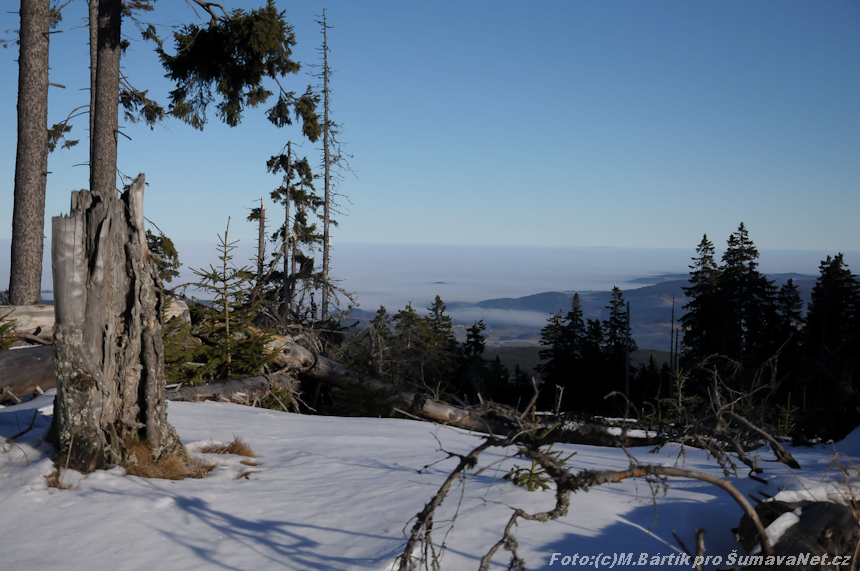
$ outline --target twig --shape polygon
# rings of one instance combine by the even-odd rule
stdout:
[[[24,430],[8,438],[7,441],[11,442],[33,429],[38,412],[39,411],[34,411],[33,417],[28,427]]]

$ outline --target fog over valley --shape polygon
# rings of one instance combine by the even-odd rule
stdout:
[[[668,350],[671,298],[676,297],[676,318],[686,300],[681,287],[689,272],[690,259],[695,255],[694,246],[686,249],[570,247],[469,246],[353,243],[333,245],[332,273],[344,289],[354,294],[358,305],[354,315],[360,317],[375,313],[381,305],[393,314],[410,302],[422,314],[437,294],[448,304],[448,312],[458,325],[469,325],[481,319],[489,326],[488,344],[535,344],[550,312],[559,309],[568,310],[572,293],[603,292],[583,296],[583,307],[587,318],[604,318],[603,307],[608,301],[611,288],[617,285],[631,304],[632,331],[640,347]],[[809,282],[799,281],[807,299],[822,259],[837,252],[797,250],[762,250],[759,258],[760,270],[779,282],[779,274],[809,275]],[[176,242],[182,263],[181,274],[170,286],[197,281],[192,269],[206,268],[216,261],[214,234],[212,241]],[[254,243],[242,240],[233,255],[236,265],[253,265]],[[0,240],[0,283],[9,283],[9,240]],[[46,244],[42,289],[52,290],[49,253],[50,247]],[[845,260],[854,272],[860,265],[860,251],[845,252]],[[187,295],[200,295],[190,287]],[[547,292],[567,294],[552,297]]]

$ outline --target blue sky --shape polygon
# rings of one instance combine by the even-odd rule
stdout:
[[[704,232],[721,245],[742,220],[759,249],[860,250],[860,3],[847,1],[803,2],[574,1],[533,3],[496,1],[372,2],[278,2],[297,35],[296,59],[315,63],[321,38],[314,16],[328,7],[334,119],[341,122],[355,175],[346,174],[340,189],[350,201],[333,234],[335,243],[375,243],[695,248]],[[237,129],[221,126],[213,115],[203,134],[175,120],[153,130],[137,125],[127,126],[119,143],[120,171],[147,174],[146,214],[174,239],[213,241],[232,214],[231,235],[252,241],[255,229],[243,220],[258,198],[277,186],[280,178],[265,173],[265,161],[289,140],[301,141],[299,128],[277,129],[264,120],[262,109],[250,109]],[[67,6],[61,34],[51,35],[51,80],[68,88],[51,90],[49,120],[54,123],[88,100],[86,30],[80,27],[86,4],[79,0]],[[16,48],[0,50],[0,221],[0,238],[10,238],[15,154]],[[55,152],[49,159],[47,218],[68,211],[70,191],[88,186],[84,142],[78,148]],[[170,87],[149,45],[135,43],[124,66],[132,83],[163,99]],[[159,23],[202,22],[179,0],[160,0],[150,19]],[[315,81],[302,72],[285,83],[299,92]],[[18,27],[17,15],[2,11],[0,30]],[[318,146],[305,142],[299,152],[318,162]],[[86,137],[86,117],[80,117],[73,133]],[[228,2],[227,6],[253,8],[258,2]]]

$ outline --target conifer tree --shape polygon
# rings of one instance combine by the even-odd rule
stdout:
[[[430,333],[430,340],[431,346],[427,348],[431,358],[428,364],[425,376],[428,385],[438,391],[441,388],[448,390],[452,387],[453,377],[456,370],[456,363],[458,344],[453,332],[453,322],[451,317],[445,314],[446,306],[438,294],[428,309],[429,313],[425,319]]]
[[[687,355],[692,361],[697,362],[720,350],[721,342],[719,337],[720,303],[718,292],[718,284],[721,273],[714,258],[715,250],[711,242],[705,234],[697,249],[697,257],[692,258],[693,264],[689,266],[691,271],[689,280],[693,286],[683,288],[690,301],[682,307],[687,311],[680,321],[684,331],[684,344],[687,350]]]
[[[780,288],[776,298],[776,309],[779,319],[779,324],[778,328],[780,332],[779,337],[785,340],[792,339],[792,346],[800,346],[800,332],[804,329],[805,321],[803,314],[803,302],[801,298],[799,288],[791,277]]]
[[[549,406],[555,404],[547,400],[555,397],[549,394],[551,388],[557,386],[562,387],[566,392],[565,400],[569,402],[577,397],[573,392],[581,389],[578,383],[582,381],[583,357],[583,347],[586,331],[579,293],[575,293],[571,303],[571,308],[565,316],[560,312],[551,316],[542,331],[540,343],[542,348],[539,354],[543,362],[536,369],[542,376],[546,389],[542,391],[540,405]]]
[[[611,293],[610,305],[606,306],[609,311],[609,318],[602,323],[605,337],[605,351],[610,361],[614,363],[621,363],[626,359],[625,355],[627,342],[630,338],[630,351],[634,351],[637,347],[635,342],[632,338],[628,322],[627,310],[622,291],[615,285]]]
[[[727,243],[727,249],[722,258],[723,264],[718,287],[721,303],[723,326],[721,330],[724,355],[750,363],[756,363],[768,357],[778,346],[779,341],[774,338],[774,329],[777,325],[776,304],[776,289],[772,282],[758,271],[758,252],[742,222],[737,231],[730,236]]]
[[[570,349],[567,344],[567,340],[564,334],[567,324],[567,320],[560,310],[550,316],[547,320],[547,324],[542,328],[541,332],[539,357],[543,362],[537,366],[537,371],[541,374],[544,381],[549,387],[560,383],[570,359]]]
[[[479,394],[482,398],[486,393],[487,363],[483,356],[486,344],[486,338],[483,332],[487,329],[482,319],[467,328],[466,340],[459,356],[460,361],[457,375],[458,387],[468,402],[475,403],[479,402]]]
[[[603,407],[603,396],[612,390],[606,386],[607,362],[604,350],[604,332],[600,319],[587,319],[586,335],[583,340],[583,376],[585,380],[583,389],[582,404],[580,408],[591,412],[595,412]]]
[[[614,286],[611,293],[610,305],[606,306],[609,311],[609,318],[603,322],[603,327],[605,339],[604,349],[606,362],[608,367],[608,383],[612,389],[624,394],[629,394],[629,378],[632,372],[629,361],[629,353],[637,349],[636,342],[632,338],[629,322],[628,308],[623,298],[623,294],[619,287]]]
[[[823,360],[832,352],[854,353],[860,344],[858,337],[858,314],[860,310],[860,284],[844,262],[844,254],[840,253],[833,257],[829,256],[820,263],[820,275],[813,290],[807,319],[808,325],[807,354]]]
[[[229,242],[229,221],[223,237],[219,235],[219,266],[210,265],[208,270],[193,270],[201,279],[197,286],[214,294],[211,305],[201,307],[202,321],[195,331],[204,344],[199,353],[205,365],[195,371],[191,380],[214,379],[240,375],[257,375],[264,366],[270,364],[274,356],[264,351],[272,336],[266,331],[261,332],[253,326],[253,321],[259,311],[259,301],[249,305],[250,291],[250,282],[255,275],[247,267],[237,268],[232,261],[232,252],[236,247],[236,241]]]

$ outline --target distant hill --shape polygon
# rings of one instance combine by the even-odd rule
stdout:
[[[678,275],[668,275],[641,279],[659,282],[648,286],[623,291],[625,301],[629,301],[631,308],[631,327],[639,348],[668,350],[670,342],[670,325],[673,297],[675,301],[675,316],[678,320],[684,313],[683,306],[688,300],[682,288],[690,286],[686,275],[681,279],[672,279]],[[574,292],[545,292],[518,298],[503,298],[487,300],[475,303],[453,302],[448,304],[449,309],[462,309],[475,308],[514,311],[525,311],[543,314],[548,317],[559,310],[566,313],[570,308]],[[607,307],[611,298],[611,291],[585,291],[579,292],[584,316],[588,319],[606,319],[608,315]],[[816,280],[815,276],[791,273],[768,275],[778,288],[789,279],[794,279],[804,303],[804,312],[811,297],[811,292]],[[488,325],[498,327],[505,325],[503,313],[494,312],[492,320],[488,320]]]
[[[682,288],[690,286],[687,274],[666,274],[632,280],[631,283],[651,283],[652,285],[626,290],[622,287],[625,301],[629,301],[631,308],[631,326],[634,338],[641,349],[668,351],[670,342],[670,326],[673,298],[675,305],[675,316],[678,320],[684,313],[683,306],[688,300]],[[454,301],[446,303],[450,313],[459,310],[488,310],[487,316],[483,318],[488,327],[486,333],[488,347],[508,346],[513,349],[536,345],[540,337],[540,326],[524,326],[521,320],[514,320],[515,312],[527,312],[548,318],[553,313],[560,311],[567,313],[570,308],[574,292],[545,292],[517,298],[502,298],[486,300],[475,303]],[[585,319],[607,319],[611,291],[584,291],[579,292]],[[816,280],[815,276],[792,273],[768,275],[778,288],[789,279],[794,279],[799,289],[805,312]],[[360,320],[360,327],[376,313],[353,308],[349,315],[350,319]],[[465,338],[465,328],[473,323],[458,321],[455,316],[455,333],[461,343]],[[470,315],[477,314],[481,320],[480,311],[469,311]],[[396,313],[400,308],[390,308],[390,314]],[[512,312],[508,317],[505,312]]]

